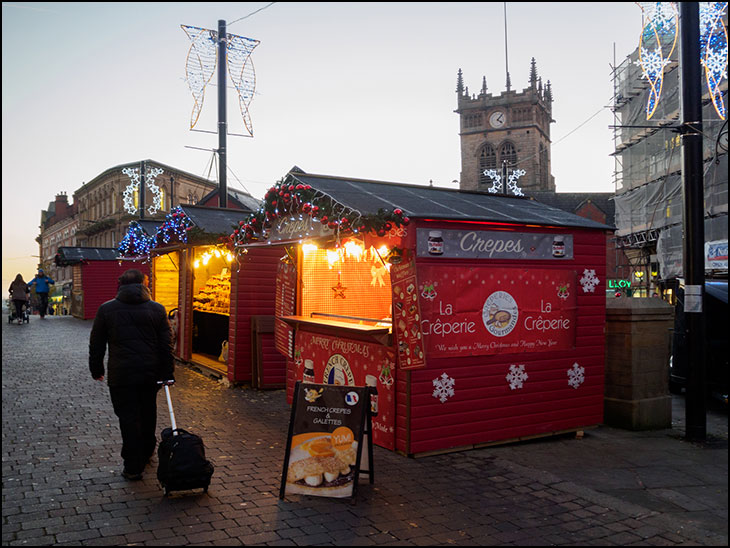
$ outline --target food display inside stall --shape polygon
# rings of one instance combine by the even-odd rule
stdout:
[[[230,264],[233,257],[226,251],[214,246],[195,247],[193,266],[193,312],[192,351],[194,358],[208,366],[223,370],[227,361],[227,352],[230,308],[231,278]]]
[[[230,306],[230,273],[226,267],[220,274],[214,275],[206,281],[205,285],[201,288],[193,298],[193,309],[196,311],[208,312],[222,314],[229,314]]]

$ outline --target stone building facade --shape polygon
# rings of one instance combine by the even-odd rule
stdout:
[[[143,162],[145,175],[149,174],[150,186],[145,185],[144,206],[144,219],[161,222],[174,205],[194,204],[217,188],[216,183],[152,160],[111,167],[83,185],[73,193],[73,203],[69,204],[66,193],[59,193],[47,209],[41,212],[40,234],[37,239],[40,249],[39,265],[56,282],[54,294],[70,298],[73,280],[72,267],[55,265],[54,258],[60,246],[116,248],[128,229],[130,221],[140,219],[140,197],[138,187],[136,191],[129,186],[141,174]]]
[[[493,185],[493,178],[484,174],[485,170],[495,170],[499,173],[504,165],[512,169],[526,171],[518,180],[518,186],[524,191],[555,191],[555,181],[551,173],[550,124],[554,122],[552,118],[552,94],[550,81],[543,87],[542,79],[537,74],[536,62],[533,57],[530,71],[529,86],[520,92],[512,90],[508,76],[507,90],[495,96],[487,92],[486,78],[483,78],[479,95],[470,95],[464,84],[462,73],[459,69],[456,89],[458,107],[456,111],[460,117],[461,164],[460,186],[461,190],[489,190]]]

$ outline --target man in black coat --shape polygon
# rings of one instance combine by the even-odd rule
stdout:
[[[119,419],[123,445],[121,455],[124,461],[123,477],[130,480],[141,479],[143,470],[154,452],[156,444],[156,401],[159,388],[158,381],[173,381],[174,366],[171,339],[171,331],[164,306],[152,300],[143,273],[131,268],[119,277],[119,288],[116,298],[101,305],[98,310],[91,331],[89,347],[89,365],[92,377],[100,382],[104,380],[104,356],[108,344],[109,354],[107,366],[108,385],[114,410]]]

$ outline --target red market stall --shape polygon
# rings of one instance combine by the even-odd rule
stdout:
[[[289,264],[283,262],[277,275],[277,346],[287,357],[287,388],[290,398],[296,381],[377,387],[378,415],[373,422],[375,444],[409,455],[460,449],[581,429],[603,422],[605,292],[605,232],[609,227],[525,198],[308,174],[296,169],[266,195],[264,206],[234,236],[238,249],[283,245],[288,249]]]
[[[117,280],[127,269],[136,268],[149,276],[150,272],[149,265],[142,260],[132,260],[122,259],[116,250],[111,248],[77,247],[67,247],[63,246],[58,249],[54,262],[59,266],[73,266],[73,285],[71,293],[71,314],[80,319],[94,319],[99,306],[105,302],[115,298],[118,288]]]
[[[265,249],[234,257],[227,245],[229,233],[258,203],[252,200],[246,209],[219,208],[185,205],[177,207],[159,227],[148,250],[151,260],[151,284],[154,299],[166,306],[175,335],[175,353],[179,360],[202,369],[216,377],[224,377],[231,382],[251,382],[258,388],[283,387],[285,375],[285,359],[273,349],[273,328],[267,331],[259,328],[266,318],[273,322],[276,271],[282,250]]]

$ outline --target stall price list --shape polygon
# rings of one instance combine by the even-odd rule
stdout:
[[[393,294],[393,325],[396,336],[398,351],[398,360],[400,369],[413,369],[425,366],[424,345],[420,326],[421,314],[419,300],[419,294],[415,263],[413,253],[408,253],[409,257],[400,264],[391,266],[391,278]]]
[[[290,358],[293,357],[292,351],[294,340],[294,330],[278,318],[296,314],[296,270],[294,266],[283,262],[279,266],[277,273],[277,290],[275,300],[275,314],[277,318],[275,321],[275,345],[278,351]]]

